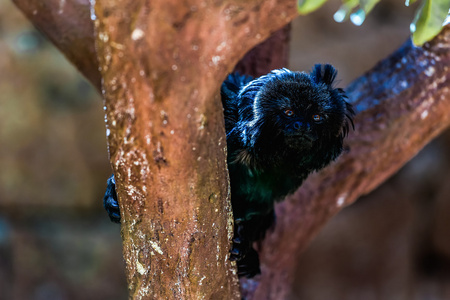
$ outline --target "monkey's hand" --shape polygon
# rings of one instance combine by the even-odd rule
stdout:
[[[248,237],[248,231],[247,233],[248,225],[248,221],[244,221],[243,219],[236,219],[235,224],[234,235],[232,248],[230,252],[230,260],[237,262],[238,272],[239,277],[245,276],[249,278],[261,273],[259,266],[260,265],[258,253],[252,248],[251,241]]]
[[[115,180],[114,175],[111,175],[109,179],[107,181],[107,186],[105,194],[103,200],[103,204],[112,222],[119,223],[120,223],[120,213],[116,190],[115,187]]]
[[[252,247],[252,243],[263,239],[267,230],[273,226],[275,221],[275,215],[272,209],[268,214],[256,214],[246,217],[245,219],[241,218],[237,218],[235,221],[234,235],[232,248],[230,252],[230,260],[237,262],[238,272],[239,277],[245,276],[251,278],[260,273],[260,265],[258,252]]]

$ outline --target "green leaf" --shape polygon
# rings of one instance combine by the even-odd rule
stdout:
[[[418,46],[422,45],[436,36],[441,30],[444,22],[449,12],[450,6],[450,0],[424,0],[416,15],[414,20],[410,27],[412,34],[412,39],[414,44]]]
[[[342,3],[347,6],[353,8],[360,4],[360,1],[358,0],[343,0]]]
[[[307,14],[312,12],[316,10],[322,6],[327,0],[298,0],[297,3],[298,14]]]

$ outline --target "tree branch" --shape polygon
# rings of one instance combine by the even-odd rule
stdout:
[[[174,11],[181,11],[184,5],[184,16],[188,17],[179,24],[184,25],[199,10],[211,13],[210,19],[216,13],[218,25],[208,34],[211,39],[213,34],[222,41],[212,41],[207,45],[218,48],[228,57],[221,59],[220,64],[226,63],[230,71],[238,60],[250,49],[257,44],[265,40],[272,33],[290,22],[297,14],[295,1],[277,0],[264,1],[260,0],[249,3],[243,3],[237,0],[229,1],[220,1],[210,7],[203,4],[204,2],[194,0],[179,4]],[[101,76],[95,50],[94,26],[91,20],[92,14],[89,0],[12,0],[34,25],[38,29],[52,41],[61,51],[100,92],[101,90]],[[272,41],[274,43],[279,39],[284,39],[289,30],[284,28]],[[276,57],[273,63],[279,65]],[[283,52],[288,49],[278,49]],[[189,10],[193,11],[187,15]],[[271,45],[277,47],[276,43]],[[222,30],[225,26],[227,30]]]
[[[33,24],[40,31],[62,52],[99,91],[101,90],[101,79],[95,50],[94,37],[94,26],[90,19],[90,7],[89,0],[70,0],[66,1],[54,0],[12,0],[15,4],[26,16]]]
[[[345,206],[351,204],[360,196],[370,192],[400,168],[430,141],[450,125],[450,26],[447,26],[434,40],[420,48],[414,46],[408,41],[399,50],[352,83],[346,90],[351,101],[356,107],[355,131],[347,139],[349,151],[341,156],[336,162],[322,171],[311,176],[296,193],[277,206],[277,222],[275,230],[268,235],[263,243],[261,256],[263,265],[262,276],[255,281],[245,282],[247,289],[243,293],[250,299],[287,299],[291,288],[297,261],[305,248],[326,222]]]

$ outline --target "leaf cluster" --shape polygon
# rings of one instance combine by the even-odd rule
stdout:
[[[413,43],[419,47],[436,36],[441,31],[442,27],[450,22],[450,0],[422,0],[422,1],[410,26]],[[369,13],[380,0],[343,0],[341,5],[334,15],[335,22],[343,22],[349,19],[354,24],[358,26],[362,25]],[[299,14],[307,14],[312,12],[321,7],[327,0],[298,0],[297,5]],[[408,6],[418,0],[406,0],[404,5]]]

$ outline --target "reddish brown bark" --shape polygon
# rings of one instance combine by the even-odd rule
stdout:
[[[33,24],[38,29],[50,39],[62,52],[99,91],[101,87],[101,80],[100,73],[98,69],[98,62],[95,51],[93,22],[90,21],[90,9],[89,0],[79,0],[75,1],[55,0],[36,1],[20,0],[12,0]]]
[[[109,148],[117,183],[122,215],[122,231],[124,242],[124,256],[127,263],[127,274],[131,297],[166,299],[239,299],[237,279],[229,257],[229,244],[232,234],[232,225],[226,170],[225,140],[222,109],[218,92],[220,83],[243,53],[270,33],[275,27],[259,30],[255,24],[269,17],[265,10],[272,10],[275,16],[279,15],[275,2],[235,4],[217,3],[206,6],[195,2],[165,1],[157,2],[137,1],[121,2],[97,0],[95,7],[96,18],[95,22],[96,44],[106,108]],[[281,21],[290,21],[284,15]]]
[[[267,39],[248,52],[238,63],[235,67],[234,71],[256,77],[266,74],[274,69],[283,68],[288,65],[289,51],[289,44],[291,28],[290,24],[289,24],[275,32]]]

